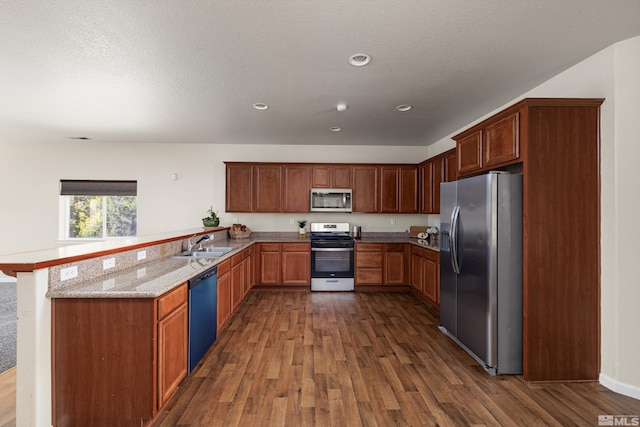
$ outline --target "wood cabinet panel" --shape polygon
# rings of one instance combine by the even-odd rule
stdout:
[[[232,257],[231,264],[232,264],[231,271],[231,312],[233,313],[241,303],[245,295],[245,268],[242,262],[242,254],[237,254]]]
[[[367,268],[382,268],[383,264],[383,256],[382,252],[377,253],[359,252],[356,258],[356,263],[355,267],[358,269]]]
[[[486,127],[484,131],[484,138],[482,143],[483,167],[490,167],[519,159],[520,155],[519,136],[519,113],[515,113]]]
[[[405,257],[404,252],[385,252],[384,257],[384,265],[383,269],[384,273],[384,278],[383,283],[386,285],[406,285],[407,283],[405,276],[406,269],[405,264]]]
[[[226,210],[228,212],[253,212],[253,169],[251,164],[226,164]]]
[[[280,244],[270,243],[266,244],[260,244],[259,259],[259,274],[258,285],[279,285],[281,282],[281,255]]]
[[[312,166],[312,188],[351,188],[351,167],[348,165],[340,165],[321,164]]]
[[[419,189],[418,166],[402,166],[399,170],[399,213],[419,213]]]
[[[482,131],[480,130],[457,141],[456,146],[457,153],[458,171],[459,175],[481,169],[483,165],[482,162]]]
[[[177,389],[182,380],[186,377],[188,370],[188,309],[185,291],[178,293],[186,298],[182,300],[182,305],[158,322],[158,408],[164,406]],[[180,288],[187,290],[184,286]]]
[[[399,212],[399,168],[394,166],[382,166],[379,171],[380,175],[380,212],[387,213],[395,213]]]
[[[187,300],[187,286],[179,286],[158,298],[157,303],[157,315],[158,319],[161,319],[173,311],[180,306],[184,304]]]
[[[430,259],[425,255],[423,258],[423,263],[422,265],[424,281],[423,293],[426,298],[435,303],[439,305],[439,284],[437,279],[438,277],[437,273],[439,266],[437,262]],[[431,252],[425,249],[424,252]]]
[[[311,167],[306,165],[285,165],[281,168],[283,169],[284,182],[282,198],[283,202],[283,212],[309,212],[310,208],[311,171]]]
[[[437,158],[433,163],[433,209],[432,213],[440,213],[440,185],[444,180],[444,162],[442,158]]]
[[[424,285],[423,264],[423,260],[421,250],[416,254],[412,249],[411,260],[411,286],[414,291],[420,294],[424,294]]]
[[[256,164],[253,166],[254,174],[254,188],[253,192],[254,202],[254,212],[280,212],[282,209],[281,188],[282,184],[281,173],[281,166],[270,164]]]
[[[379,211],[379,168],[376,166],[359,166],[352,166],[353,201],[353,212],[374,213]]]
[[[428,161],[420,164],[420,176],[421,190],[420,213],[432,213],[434,210],[433,202],[434,198],[433,164],[432,161]]]
[[[228,269],[227,272],[218,276],[217,303],[217,329],[219,333],[222,330],[230,318],[232,309],[231,302],[231,275]],[[230,261],[226,260],[227,265],[230,265]],[[220,268],[218,270],[220,273]]]
[[[456,181],[458,177],[457,174],[457,161],[456,150],[454,149],[445,153],[444,160],[444,166],[445,170],[444,175],[444,181],[449,182]]]
[[[304,251],[290,251],[284,250],[284,245],[283,243],[282,262],[282,285],[310,285],[310,262],[310,246]]]

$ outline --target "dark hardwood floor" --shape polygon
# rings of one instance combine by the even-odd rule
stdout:
[[[490,376],[469,356],[437,329],[437,319],[428,307],[410,293],[312,293],[304,291],[267,291],[253,290],[196,370],[187,379],[156,420],[153,426],[327,426],[431,426],[485,425],[518,426],[544,425],[567,426],[598,426],[598,415],[640,415],[640,401],[617,394],[596,383],[525,383],[520,376]]]

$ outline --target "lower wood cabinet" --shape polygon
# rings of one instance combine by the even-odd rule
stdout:
[[[408,245],[403,243],[384,244],[382,243],[356,243],[355,266],[355,285],[409,285],[410,262]]]
[[[188,333],[187,283],[156,299],[134,298],[53,299],[52,304],[53,328],[52,332],[53,354],[53,412],[54,426],[100,425],[139,426],[150,421],[171,396],[187,373]]]
[[[231,266],[231,259],[227,259],[218,264],[218,275],[217,298],[217,332],[220,332],[230,318],[232,313],[231,296],[232,292],[231,287],[231,276],[230,272]]]
[[[414,291],[428,300],[439,308],[439,253],[436,251],[415,246],[411,246],[411,286]]]
[[[289,285],[297,286],[302,285],[310,285],[311,281],[310,275],[311,261],[310,243],[306,242],[298,243],[260,243],[258,246],[259,266],[258,271],[259,279],[257,284],[270,286]]]

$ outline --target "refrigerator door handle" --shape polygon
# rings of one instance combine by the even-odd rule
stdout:
[[[455,206],[453,210],[451,219],[450,242],[450,254],[452,266],[453,269],[456,274],[460,274],[460,269],[458,261],[458,231],[457,233],[460,208],[459,206]]]

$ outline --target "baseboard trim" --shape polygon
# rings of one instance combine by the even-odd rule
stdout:
[[[627,384],[621,382],[601,373],[599,379],[600,384],[613,391],[620,394],[634,398],[640,400],[640,387]]]

